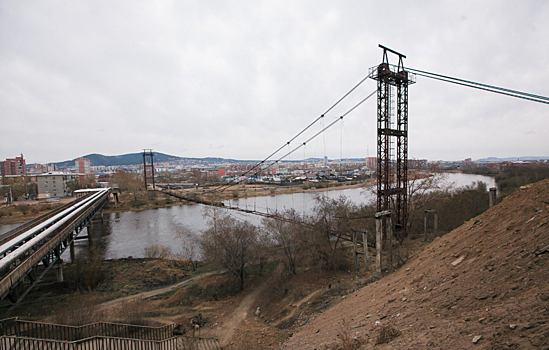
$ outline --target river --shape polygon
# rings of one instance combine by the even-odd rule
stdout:
[[[196,247],[202,231],[207,228],[207,212],[209,207],[201,205],[183,205],[149,210],[104,214],[102,221],[95,218],[92,227],[92,245],[88,244],[88,240],[80,240],[75,243],[78,255],[89,256],[91,246],[96,254],[106,259],[112,259],[128,257],[144,257],[144,248],[154,245],[169,246],[173,254],[181,254],[185,252],[183,241],[187,247]],[[357,204],[372,202],[375,198],[375,193],[369,188],[355,188],[348,189],[255,197],[230,200],[225,202],[226,206],[238,207],[257,211],[268,212],[292,208],[302,214],[310,213],[314,206],[314,199],[319,195],[334,198],[345,196],[352,202]],[[494,178],[486,176],[457,173],[449,173],[446,181],[453,183],[456,188],[478,181],[484,181],[490,188],[495,186]],[[246,220],[258,226],[261,222],[261,217],[234,211],[225,210],[238,219]],[[0,227],[0,233],[8,231],[18,225],[5,225]],[[66,260],[71,260],[67,252],[62,257]],[[80,234],[85,236],[87,232]],[[194,254],[198,253],[196,248]]]

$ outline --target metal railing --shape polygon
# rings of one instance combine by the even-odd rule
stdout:
[[[219,343],[218,339],[212,338],[206,338],[184,337],[185,336],[177,338],[177,350],[221,350],[221,347]]]
[[[76,225],[85,218],[91,215],[108,200],[108,196],[106,195],[101,197],[91,206],[55,231],[48,237],[49,241],[36,250],[33,254],[25,260],[0,281],[0,296],[4,296],[10,289],[18,283],[20,279],[27,275],[27,274],[36,264],[40,262],[47,253],[51,251],[61,243],[65,239],[68,234],[74,230]]]
[[[13,229],[0,235],[0,245],[16,237],[20,234],[41,223],[51,218],[66,209],[70,207],[83,200],[86,197],[82,197],[63,205],[53,209],[47,213],[20,225]]]
[[[4,336],[0,338],[0,349],[27,350],[119,350],[173,350],[177,349],[177,337],[173,337],[165,340],[140,340],[98,336],[74,341],[69,341],[38,339],[9,336]]]
[[[6,349],[35,350],[128,350],[197,350],[217,350],[221,349],[218,339],[210,338],[179,336],[174,336],[175,324],[158,327],[152,327],[103,322],[99,322],[82,326],[72,326],[37,322],[20,320],[16,318],[0,320],[0,350]]]
[[[12,318],[0,321],[0,331],[2,335],[29,338],[35,338],[51,340],[70,341],[76,341],[92,337],[108,337],[158,341],[172,338],[174,333],[175,324],[158,327],[152,327],[113,323],[103,322],[99,322],[81,326],[73,326],[54,324],[20,320]]]

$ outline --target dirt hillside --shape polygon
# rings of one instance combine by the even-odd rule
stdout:
[[[422,349],[426,348],[441,349],[549,349],[549,239],[549,179],[521,188],[521,189],[481,215],[469,221],[445,236],[438,238],[397,271],[365,287],[317,317],[281,345],[281,349],[371,349]]]

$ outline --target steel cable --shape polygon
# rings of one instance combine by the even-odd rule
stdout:
[[[549,97],[508,89],[486,84],[478,83],[471,81],[466,80],[428,72],[411,68],[406,68],[410,71],[417,75],[433,79],[482,90],[490,92],[496,93],[540,103],[549,104]]]
[[[370,78],[373,73],[371,72],[362,79],[352,88],[346,93],[336,102],[331,106],[323,113],[307,126],[292,138],[273,152],[263,160],[257,163],[250,169],[240,175],[240,176],[244,176],[250,173],[259,167],[270,159],[288,145],[305,132],[320,120],[324,118],[326,114],[333,110],[337,105],[347,97],[354,91],[365,81]],[[234,181],[232,181],[208,192],[209,193],[214,192],[223,191],[234,184]]]

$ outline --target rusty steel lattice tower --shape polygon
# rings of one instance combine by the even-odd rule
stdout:
[[[406,56],[379,44],[383,51],[383,59],[381,64],[371,69],[372,78],[378,81],[377,88],[377,212],[391,210],[395,227],[395,235],[401,239],[407,235],[407,197],[408,143],[408,85],[415,83],[415,76],[404,69],[403,60]],[[388,52],[398,56],[398,66],[389,64]],[[383,223],[383,232],[386,232],[386,219]]]
[[[145,189],[147,192],[148,188],[148,184],[152,182],[153,190],[157,189],[155,187],[155,182],[154,159],[154,154],[151,149],[144,149],[143,152],[143,173]],[[150,163],[147,162],[147,159],[149,159]],[[149,179],[152,181],[148,182],[148,180]]]

